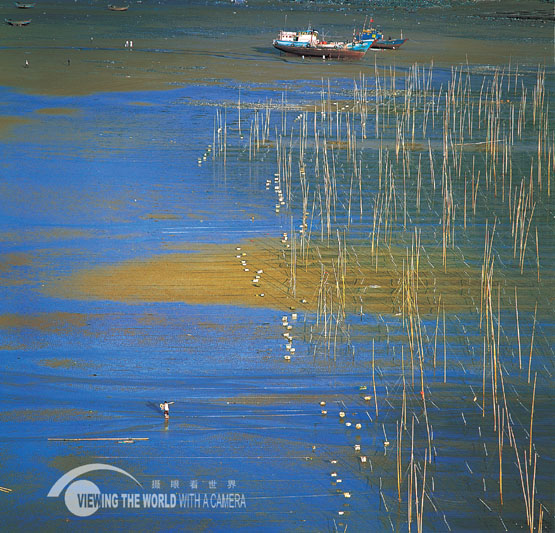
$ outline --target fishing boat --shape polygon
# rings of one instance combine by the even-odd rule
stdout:
[[[370,47],[374,49],[397,49],[408,40],[403,38],[396,39],[392,39],[390,36],[388,39],[384,39],[383,33],[373,27],[368,29],[363,29],[362,32],[357,35],[358,39],[363,42],[372,42]]]
[[[318,57],[336,59],[359,59],[363,57],[372,44],[371,40],[365,42],[354,39],[351,41],[327,41],[319,39],[318,30],[310,29],[303,31],[280,31],[278,38],[273,41],[273,46],[283,52],[289,53],[304,57]]]
[[[10,25],[13,26],[25,26],[31,23],[31,19],[27,20],[19,20],[5,19],[5,23]]]
[[[16,7],[19,8],[23,9],[27,9],[35,7],[35,5],[37,4],[33,3],[15,2]]]
[[[120,6],[112,5],[108,5],[108,9],[114,11],[127,11],[129,7],[128,5],[126,6]]]

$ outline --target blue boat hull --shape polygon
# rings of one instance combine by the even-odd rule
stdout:
[[[405,43],[407,39],[395,39],[391,40],[377,39],[372,43],[371,48],[376,49],[398,49],[401,45]]]
[[[376,49],[396,49],[400,47],[407,39],[399,38],[401,39],[384,39],[384,34],[380,31],[372,28],[363,30],[357,37],[360,40],[364,42],[371,42],[371,48]]]
[[[318,57],[336,59],[358,59],[363,57],[371,46],[372,42],[364,42],[338,47],[311,45],[307,43],[279,40],[275,40],[273,44],[278,50],[300,56],[311,57]]]

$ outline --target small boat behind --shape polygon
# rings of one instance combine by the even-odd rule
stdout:
[[[33,3],[15,2],[16,7],[19,8],[23,9],[27,9],[35,7],[35,5],[37,4]]]
[[[127,11],[129,7],[128,5],[124,6],[110,5],[108,5],[108,9],[112,11]]]
[[[25,26],[31,23],[31,19],[27,20],[19,20],[5,19],[5,23],[10,25],[12,26],[16,26],[20,27],[21,26]]]
[[[277,49],[284,52],[304,57],[317,57],[335,59],[361,59],[373,43],[369,41],[365,42],[354,39],[351,41],[330,41],[320,40],[317,31],[312,29],[304,31],[280,31],[278,38],[273,41],[273,46]]]
[[[388,39],[384,39],[383,33],[378,30],[374,28],[368,28],[370,29],[365,29],[356,37],[364,42],[368,41],[372,41],[371,48],[374,49],[397,49],[408,40],[403,38],[396,39],[392,39],[390,36]]]

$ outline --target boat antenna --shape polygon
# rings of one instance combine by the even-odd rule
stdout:
[[[287,25],[287,12],[285,15],[285,22],[284,26],[286,29]]]

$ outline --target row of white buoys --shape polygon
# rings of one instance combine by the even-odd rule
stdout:
[[[349,421],[348,420],[344,420],[346,416],[346,414],[344,411],[340,411],[339,414],[340,421],[344,423],[346,427],[352,427],[353,424]],[[362,429],[362,424],[360,423],[355,423],[354,427],[358,430]]]
[[[339,473],[334,469],[330,474],[331,481],[332,485],[336,485],[341,484],[343,480],[339,477]],[[319,404],[321,408],[321,414],[326,416],[328,411],[325,409],[326,405],[326,401],[322,400]],[[352,497],[352,493],[349,491],[343,491],[338,488],[338,492],[343,494],[344,498],[349,499]],[[342,420],[346,415],[345,411],[340,411],[339,415]],[[339,516],[345,515],[345,510],[337,510]],[[331,459],[330,462],[333,465],[337,465],[337,459]],[[355,451],[360,450],[360,445],[355,445]],[[345,504],[344,507],[349,505]]]
[[[346,419],[347,415],[346,411],[342,410],[338,414],[340,422],[344,424],[346,428],[350,428],[354,425]],[[367,456],[363,455],[360,455],[361,445],[357,443],[358,444],[354,444],[354,450],[357,454],[358,458],[361,463],[367,463]],[[363,425],[359,422],[354,424],[355,430],[361,430]],[[371,397],[365,397],[365,399],[371,399]]]
[[[297,313],[292,313],[290,318],[286,315],[282,315],[282,327],[286,330],[281,334],[287,341],[285,347],[288,353],[284,355],[284,359],[290,361],[291,357],[296,351],[292,344],[293,339],[290,332],[293,326],[289,322],[289,320],[293,321],[297,319]]]
[[[291,334],[289,333],[293,327],[289,324],[289,320],[286,314],[282,318],[282,326],[286,331],[282,335],[287,341],[285,347],[288,353],[284,354],[284,359],[288,361],[291,360],[291,356],[295,353],[295,349],[292,342],[293,340]]]
[[[203,164],[202,163],[207,161],[208,157],[211,153],[212,149],[212,145],[210,144],[209,144],[206,151],[204,152],[202,156],[198,158],[197,162],[199,167]]]
[[[242,253],[238,253],[235,257],[239,259],[244,271],[249,273],[250,269],[247,266],[247,260],[243,258],[246,256],[246,253],[241,251],[241,247],[236,247],[236,251]]]
[[[279,173],[274,173],[274,191],[277,197],[275,208],[275,212],[278,213],[280,212],[280,208],[285,205],[285,198],[280,184]],[[266,190],[270,190],[271,181],[270,179],[266,179]]]
[[[250,272],[250,268],[248,267],[248,263],[246,258],[248,253],[242,251],[241,247],[235,247],[236,256],[235,254],[236,259],[239,259],[240,264],[243,268],[244,272]],[[264,271],[262,269],[258,269],[252,280],[253,286],[258,287],[261,280],[261,275]],[[260,297],[266,296],[263,292],[256,295]]]
[[[329,462],[333,466],[331,472],[329,472],[330,480],[331,484],[337,487],[337,485],[342,484],[343,481],[337,469],[336,471],[338,463],[337,459],[330,459]],[[343,495],[344,498],[349,499],[352,497],[352,493],[350,491],[337,488],[336,489],[337,492]],[[321,409],[321,415],[327,415],[326,405],[326,401],[322,400],[318,403]],[[339,516],[345,516],[346,511],[342,509],[337,511]],[[355,445],[355,451],[360,451],[360,445]],[[344,417],[346,412],[340,411],[340,416]],[[315,452],[316,446],[312,446],[312,450]],[[349,506],[346,502],[343,507],[347,507]],[[288,317],[283,317],[282,320],[285,321]]]
[[[263,274],[263,270],[261,269],[257,269],[256,272],[252,281],[255,286],[259,286],[259,284],[261,280],[261,275]]]
[[[241,247],[236,247],[236,252],[239,252],[235,257],[239,259],[244,271],[246,272],[250,272],[250,268],[246,265],[248,264],[246,259],[247,253],[241,251]],[[260,273],[263,271],[257,271],[252,280],[253,285],[258,287],[260,282]],[[263,293],[258,295],[263,297],[264,295]]]

